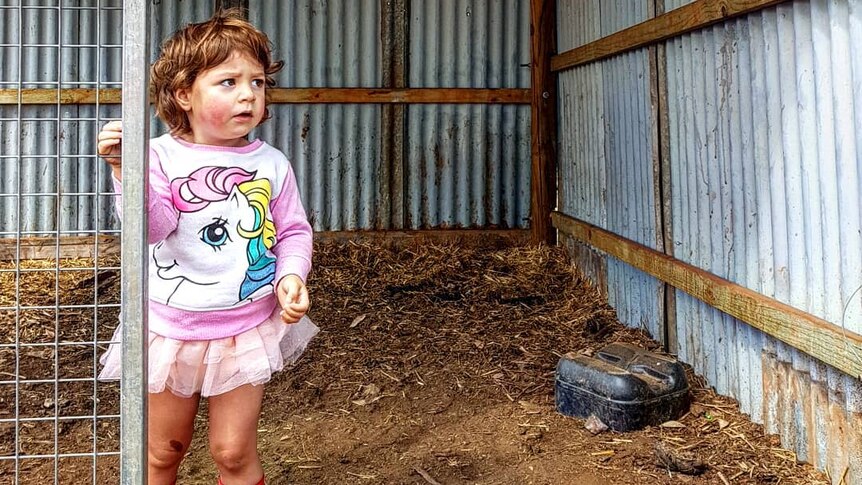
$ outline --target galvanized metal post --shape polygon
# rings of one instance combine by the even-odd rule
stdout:
[[[123,229],[121,237],[122,249],[122,324],[121,433],[121,485],[141,485],[146,483],[147,430],[147,352],[145,335],[147,331],[147,267],[148,263],[146,197],[148,184],[147,153],[149,134],[149,118],[148,85],[150,0],[124,0],[123,23],[122,117],[123,123],[122,165],[123,185]]]

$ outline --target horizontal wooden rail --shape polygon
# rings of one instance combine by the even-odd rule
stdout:
[[[92,258],[96,256],[96,246],[98,242],[98,256],[113,256],[118,257],[120,253],[120,242],[119,235],[101,235],[97,236],[61,236],[59,240],[55,237],[29,237],[18,239],[0,238],[0,261],[9,261],[33,259],[56,259],[58,255],[61,259],[84,258]]]
[[[696,267],[600,228],[555,211],[552,215],[552,222],[558,230],[649,274],[677,288],[727,314],[784,342],[805,353],[854,377],[862,377],[862,362],[857,357],[862,354],[862,336],[845,330],[832,323],[722,278]]]
[[[97,89],[74,88],[54,89],[24,89],[20,90],[20,101],[18,89],[0,89],[0,105],[15,105],[19,103],[25,105],[47,105],[58,104],[59,95],[59,104],[95,104],[97,100],[101,104],[119,104],[121,100],[121,90],[109,88]]]
[[[739,16],[780,4],[788,0],[699,0],[590,43],[554,56],[551,61],[551,71],[560,71],[599,60],[631,50],[644,47]]]
[[[489,89],[467,88],[407,88],[403,89],[387,88],[277,88],[271,90],[271,103],[349,103],[372,104],[531,104],[531,91],[527,89]]]
[[[353,231],[320,231],[314,233],[314,240],[320,242],[362,240],[386,245],[390,244],[397,245],[414,240],[424,240],[442,243],[447,242],[456,242],[470,244],[496,244],[514,246],[526,245],[530,240],[530,231],[526,229],[431,229],[429,230],[401,230],[395,231],[375,230]],[[56,237],[44,237],[0,238],[0,262],[33,259],[56,259],[58,254],[61,259],[80,258],[93,258],[96,252],[96,236],[70,236],[60,236],[59,242]],[[98,235],[98,256],[119,256],[120,243],[119,235]]]
[[[527,89],[434,88],[404,89],[374,88],[274,88],[269,91],[270,102],[276,104],[524,104],[531,104],[531,91]],[[17,105],[94,104],[120,104],[121,90],[117,88],[94,89],[78,88],[58,89],[24,89],[20,91],[16,89],[0,89],[0,105]]]

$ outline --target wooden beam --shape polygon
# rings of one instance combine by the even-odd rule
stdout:
[[[59,96],[59,104],[96,104],[97,100],[101,104],[119,104],[121,99],[121,90],[116,88],[90,89],[79,88],[51,89],[21,89],[19,101],[19,89],[0,89],[0,105],[15,105],[19,103],[26,105],[57,105]]]
[[[62,236],[58,239],[54,237],[32,237],[17,239],[0,238],[0,261],[9,261],[35,259],[41,260],[46,259],[56,259],[58,254],[60,259],[89,258],[96,256],[98,240],[98,256],[103,257],[108,256],[119,257],[120,251],[120,245],[119,236],[101,235],[97,237],[89,236]]]
[[[531,104],[531,89],[484,89],[462,88],[395,89],[379,88],[273,88],[267,93],[272,104],[467,104]],[[22,89],[19,94],[18,89],[0,89],[0,105],[49,105],[58,104],[95,104],[97,100],[101,104],[120,104],[121,90],[116,88],[103,89],[69,88],[60,90],[54,89]]]
[[[407,157],[406,142],[408,138],[407,114],[410,107],[404,104],[387,104],[380,107],[380,141],[378,181],[377,186],[379,203],[375,206],[373,226],[377,228],[404,229],[407,225],[406,189]],[[410,0],[379,0],[381,52],[381,86],[386,89],[406,89],[409,83],[407,70],[408,64],[409,24],[410,20],[409,7]]]
[[[650,124],[651,128],[653,169],[654,200],[661,202],[655,205],[655,219],[658,230],[656,248],[662,253],[673,256],[671,204],[670,159],[670,142],[669,119],[667,97],[666,44],[660,43],[649,47],[651,118]],[[664,350],[676,355],[679,350],[679,341],[677,329],[676,306],[676,292],[666,283],[661,288],[662,328],[661,333]],[[664,0],[652,0],[650,11],[652,18],[665,14]]]
[[[319,242],[361,240],[398,244],[414,240],[425,240],[439,242],[465,242],[469,244],[493,244],[517,246],[525,245],[529,242],[530,234],[527,229],[432,229],[428,230],[403,230],[337,231],[323,231],[314,233],[314,240]],[[96,253],[96,236],[60,236],[59,243],[55,237],[31,237],[18,239],[0,238],[0,261],[9,261],[35,259],[56,259],[59,252],[60,259],[83,258],[93,258]],[[99,235],[98,240],[98,255],[102,257],[111,256],[118,257],[120,253],[120,240],[118,235]]]
[[[323,231],[314,233],[314,241],[319,242],[346,241],[369,241],[379,244],[399,246],[414,241],[430,241],[438,243],[452,243],[476,245],[522,246],[530,243],[530,232],[525,229],[431,229],[427,230],[399,230],[381,231],[377,230],[365,231]]]
[[[276,103],[310,104],[323,103],[389,104],[530,104],[530,89],[485,89],[463,88],[392,89],[382,88],[301,88],[279,89],[271,90],[271,102]]]
[[[854,377],[862,377],[862,362],[856,356],[862,354],[862,336],[808,313],[717,276],[694,266],[600,228],[555,211],[552,215],[553,223],[559,230],[671,285],[723,312],[788,344],[801,351]]]
[[[556,72],[589,63],[635,49],[650,45],[736,17],[744,15],[782,3],[788,0],[698,0],[691,3],[590,43],[554,56],[551,62],[551,69]]]
[[[550,222],[550,213],[556,206],[556,78],[552,74],[550,68],[551,55],[556,51],[555,18],[556,0],[532,0],[530,4],[531,61],[531,83],[532,87],[531,110],[531,213],[530,225],[533,243],[556,244],[556,234]]]

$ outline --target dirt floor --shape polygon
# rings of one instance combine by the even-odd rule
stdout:
[[[381,246],[367,242],[321,243],[316,247],[315,268],[310,284],[314,305],[309,315],[323,329],[296,367],[281,373],[268,385],[260,427],[260,451],[270,484],[655,484],[828,484],[825,476],[796,461],[795,456],[738,411],[734,401],[716,395],[689,371],[693,403],[688,414],[665,424],[630,433],[588,432],[584,420],[562,416],[554,410],[554,369],[562,353],[593,352],[612,342],[629,342],[654,351],[657,346],[646,334],[621,326],[605,300],[571,267],[562,249],[413,241]],[[58,282],[57,271],[22,272],[17,286],[15,272],[0,273],[0,306],[46,306],[0,315],[8,330],[0,336],[0,484],[29,483],[117,483],[117,456],[86,456],[118,450],[118,390],[115,384],[94,383],[95,359],[105,346],[93,346],[94,332],[100,341],[109,339],[117,315],[119,284],[116,261],[100,261],[99,278],[93,276],[93,261],[63,260]],[[204,403],[195,440],[181,471],[180,484],[213,484],[217,478],[206,448],[206,407]],[[56,268],[56,261],[26,261],[20,268]],[[20,455],[37,457],[11,461],[17,441]],[[55,451],[85,456],[54,459]],[[59,359],[54,355],[53,342],[70,343],[59,347]],[[100,304],[97,320],[87,305]],[[669,464],[692,474],[668,470]]]

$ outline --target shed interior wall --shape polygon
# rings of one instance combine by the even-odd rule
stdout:
[[[650,54],[646,47],[559,72],[560,86],[559,165],[560,211],[652,248],[640,235],[658,232],[651,225],[656,220],[635,211],[655,203],[669,204],[671,217],[664,229],[672,244],[665,252],[680,260],[859,334],[862,320],[862,247],[860,183],[862,116],[862,43],[862,1],[790,1],[663,41],[666,98],[663,105],[645,105],[636,87],[608,88],[608,64]],[[858,376],[850,376],[678,290],[673,316],[680,358],[692,364],[719,392],[737,398],[743,411],[781,437],[784,445],[837,478],[847,469],[849,483],[862,480],[862,449],[858,438],[842,431],[858,423],[862,390]],[[650,138],[633,136],[625,150],[614,150],[613,139],[621,133],[637,133],[630,120],[639,109],[666,110],[667,153],[663,153],[669,184],[665,201],[649,201],[655,179],[639,185],[632,165],[646,172],[648,160],[636,154],[650,151]],[[591,16],[615,17],[613,9],[582,1],[559,1],[558,33],[561,50],[574,49],[637,23],[604,19],[600,24]],[[643,324],[629,316],[637,300],[611,299],[623,322],[635,327]],[[626,264],[608,256],[606,264],[608,292],[614,294],[614,267]],[[638,194],[613,200],[614,187],[633,187]],[[636,227],[615,224],[613,213],[633,213],[627,220]],[[616,106],[629,117],[611,117],[608,108]],[[640,288],[658,283],[647,275]],[[646,77],[657,83],[656,74],[647,67]],[[667,3],[668,11],[683,4]]]

